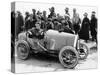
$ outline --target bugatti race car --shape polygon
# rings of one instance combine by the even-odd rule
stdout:
[[[37,54],[38,53],[45,53],[49,55],[49,54],[54,55],[58,57],[61,64],[66,68],[74,68],[78,63],[79,59],[85,59],[87,58],[89,49],[88,48],[86,45],[86,44],[80,42],[78,35],[68,33],[56,31],[57,30],[49,30],[41,33],[41,35],[42,35],[44,36],[40,39],[41,38],[32,37],[28,36],[30,35],[29,31],[30,33],[30,30],[23,32],[18,35],[18,40],[16,44],[17,55],[19,59],[23,59],[24,60],[28,58],[30,54],[31,53],[33,52]]]

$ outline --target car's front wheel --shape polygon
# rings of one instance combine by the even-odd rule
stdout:
[[[27,59],[29,55],[29,50],[30,52],[29,47],[29,46],[27,42],[23,40],[19,40],[17,43],[17,47],[16,45],[17,49],[17,55],[19,59],[23,59],[23,60]]]
[[[74,48],[70,46],[66,46],[64,47],[60,50],[59,57],[60,62],[65,68],[69,68],[70,69],[75,67],[78,63],[78,53],[75,48]]]

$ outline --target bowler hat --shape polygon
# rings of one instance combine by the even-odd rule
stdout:
[[[89,15],[85,12],[84,15],[85,16]]]

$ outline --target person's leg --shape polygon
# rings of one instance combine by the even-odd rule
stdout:
[[[76,35],[77,32],[76,25],[74,25],[74,29]]]
[[[98,45],[97,34],[96,36],[96,42]]]
[[[97,32],[95,35],[95,40],[97,44]]]
[[[96,34],[94,29],[92,29],[91,33],[92,37],[92,41],[95,41]]]

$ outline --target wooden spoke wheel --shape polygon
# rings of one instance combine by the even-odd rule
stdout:
[[[62,48],[59,54],[59,59],[61,64],[65,67],[71,69],[69,68],[74,68],[78,63],[78,53],[75,48],[74,48],[70,46],[64,46],[66,47]]]
[[[24,60],[28,58],[29,54],[29,46],[27,42],[23,40],[19,40],[17,44],[17,55],[19,59],[23,59]]]

